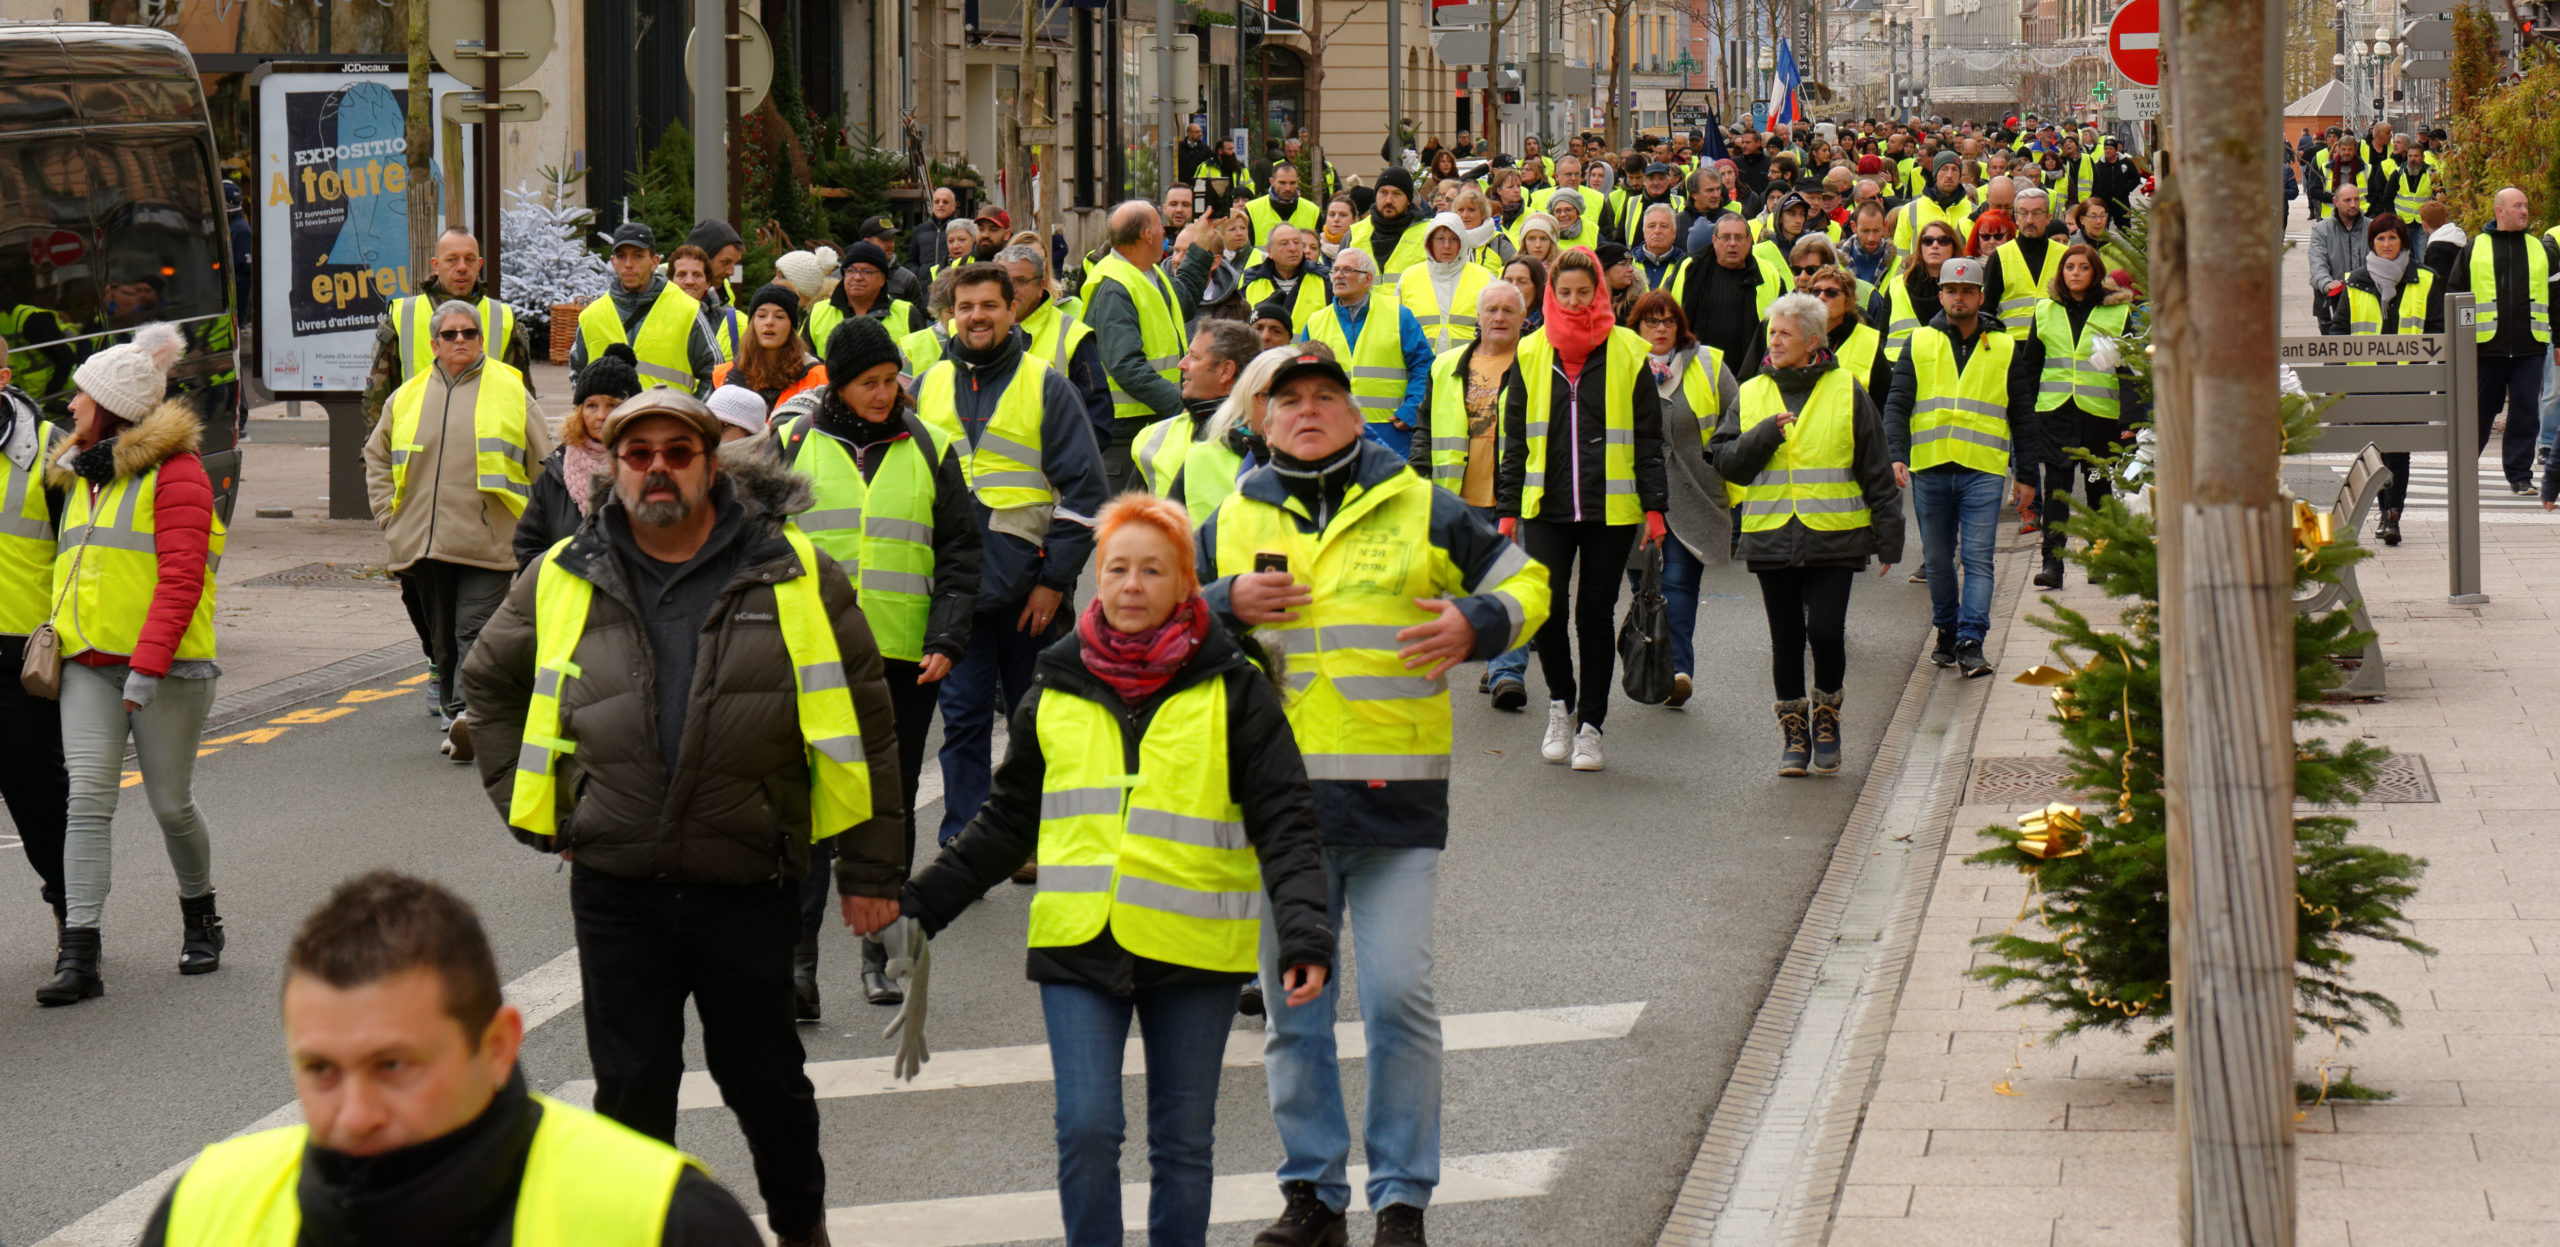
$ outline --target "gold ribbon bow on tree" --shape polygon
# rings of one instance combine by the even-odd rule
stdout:
[[[2330,511],[2314,507],[2309,502],[2298,499],[2294,502],[2294,517],[2293,534],[2299,562],[2309,568],[2316,560],[2318,550],[2334,543],[2336,539],[2335,517]]]
[[[2055,802],[2037,811],[2018,816],[2016,820],[2025,833],[2016,843],[2019,850],[2041,861],[2086,854],[2087,838],[2081,810],[2072,804]]]

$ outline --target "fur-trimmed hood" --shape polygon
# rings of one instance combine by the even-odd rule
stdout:
[[[179,398],[163,401],[140,421],[126,426],[112,437],[115,477],[123,479],[145,474],[175,456],[198,452],[202,440],[203,425],[191,402]],[[68,462],[78,451],[76,444],[67,444],[63,453],[45,468],[46,485],[56,489],[68,488],[76,478]]]

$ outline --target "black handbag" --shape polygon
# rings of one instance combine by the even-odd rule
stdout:
[[[1664,550],[1659,543],[1646,548],[1644,564],[1629,610],[1619,632],[1617,646],[1622,672],[1621,681],[1624,694],[1634,702],[1651,705],[1663,704],[1673,692],[1675,670],[1667,607],[1662,588]]]

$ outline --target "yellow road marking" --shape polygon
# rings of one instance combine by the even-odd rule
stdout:
[[[354,705],[386,700],[405,695],[399,688],[391,689],[374,689],[354,690],[344,695],[339,701],[339,705]]]
[[[306,725],[323,723],[355,712],[355,707],[342,705],[331,707],[309,707],[266,721],[271,725]]]
[[[432,672],[424,672],[399,682],[399,687],[415,687],[428,681],[431,677]]]

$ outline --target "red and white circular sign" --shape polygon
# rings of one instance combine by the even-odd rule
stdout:
[[[67,230],[55,230],[35,236],[30,243],[31,260],[39,266],[62,268],[77,264],[85,255],[87,248],[77,233]]]
[[[2155,87],[2159,86],[2160,20],[2158,0],[2131,0],[2116,13],[2108,28],[2109,55],[2116,69],[2128,79],[2141,86]]]

